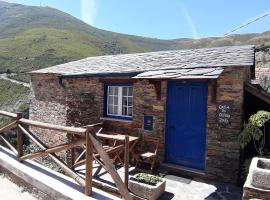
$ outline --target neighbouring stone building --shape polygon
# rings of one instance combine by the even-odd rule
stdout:
[[[237,46],[186,50],[180,50],[92,57],[31,72],[31,95],[30,118],[39,121],[71,126],[81,126],[103,121],[105,131],[141,136],[150,135],[160,138],[161,142],[158,161],[160,166],[164,166],[168,169],[176,169],[180,172],[188,172],[194,175],[198,175],[206,179],[214,180],[218,179],[230,182],[236,182],[239,165],[239,148],[238,137],[243,124],[244,84],[254,78],[254,46]],[[58,133],[50,134],[36,130],[38,137],[42,137],[48,144],[53,145],[63,142],[67,139],[65,135]]]

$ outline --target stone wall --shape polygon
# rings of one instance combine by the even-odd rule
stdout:
[[[164,80],[161,85],[162,91],[162,98],[159,100],[156,95],[156,91],[154,85],[149,83],[146,79],[142,81],[137,81],[133,83],[134,89],[134,95],[133,99],[134,103],[133,110],[133,120],[129,121],[110,119],[102,119],[105,131],[114,132],[138,136],[142,136],[143,134],[147,134],[161,138],[160,152],[163,152],[164,144],[165,110],[166,94],[166,83]],[[103,116],[104,105],[103,101],[104,95],[104,82],[97,78],[84,78],[72,79],[68,78],[63,81],[67,94],[66,102],[67,108],[67,124],[74,126],[81,126],[94,123],[99,122]],[[154,127],[153,131],[147,131],[143,130],[143,119],[144,115],[154,115]],[[80,84],[83,83],[83,88]],[[162,157],[163,153],[160,154]]]
[[[238,67],[232,67],[230,68],[226,68],[222,74],[217,81],[216,102],[212,102],[210,91],[208,94],[208,107],[207,138],[206,144],[207,148],[206,155],[206,176],[210,179],[217,179],[235,183],[237,181],[239,164],[240,148],[238,140],[238,136],[242,128],[243,116],[244,87],[244,82],[249,80],[250,75],[249,74],[248,68]],[[216,114],[217,109],[217,105],[225,102],[229,102],[232,107],[230,122],[231,122],[229,126],[225,127],[219,126],[217,122]],[[209,87],[209,92],[211,89]]]
[[[30,118],[46,122],[50,121],[59,124],[66,124],[72,126],[80,126],[94,123],[103,119],[105,131],[114,131],[120,133],[141,136],[147,134],[161,138],[161,143],[159,151],[159,162],[163,162],[164,158],[166,109],[167,81],[161,81],[161,98],[158,98],[155,85],[147,80],[137,80],[125,79],[128,81],[133,81],[134,89],[134,101],[133,120],[129,121],[106,119],[102,118],[103,114],[104,82],[110,82],[111,78],[67,78],[63,79],[63,85],[59,85],[59,78],[48,75],[41,77],[37,75],[32,76],[32,87],[33,93],[31,105]],[[209,81],[207,134],[206,163],[205,177],[209,179],[217,179],[226,181],[235,182],[237,177],[237,171],[239,163],[239,151],[238,136],[242,126],[243,106],[243,93],[244,81],[249,80],[249,71],[247,67],[230,67],[225,70],[217,81],[216,86],[216,98],[213,98],[213,85]],[[225,128],[221,128],[217,125],[216,116],[216,105],[225,101],[232,104],[231,123],[229,127]],[[150,115],[154,116],[154,127],[153,131],[145,131],[143,128],[143,115]],[[119,78],[115,77],[114,80],[123,80],[123,77]],[[56,110],[52,109],[51,105],[55,106]]]
[[[263,200],[269,200],[270,198],[270,192],[268,191],[262,190],[246,187],[244,187],[243,194],[243,198],[241,199],[246,200],[253,200],[251,199],[256,200],[254,199]]]
[[[66,109],[66,94],[63,88],[60,84],[57,76],[49,75],[32,75],[31,78],[30,104],[30,108],[29,113],[30,119],[43,122],[60,125],[66,125],[67,118]],[[44,143],[49,146],[55,146],[67,142],[68,138],[66,137],[66,133],[55,131],[51,131],[44,129],[34,127],[30,127],[30,130]],[[46,165],[53,168],[58,169],[57,165],[53,164],[49,157],[38,158]],[[40,150],[33,142],[31,146],[33,151]],[[57,153],[63,160],[66,160],[66,156],[62,153]]]

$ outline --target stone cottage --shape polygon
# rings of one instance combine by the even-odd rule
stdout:
[[[161,166],[181,172],[187,172],[194,176],[198,175],[206,179],[216,179],[233,182],[237,179],[239,164],[239,149],[238,136],[243,124],[244,84],[254,78],[254,46],[235,46],[226,47],[165,51],[131,54],[92,57],[31,72],[31,95],[30,118],[35,120],[70,126],[81,126],[103,121],[106,131],[139,136],[148,135],[159,137],[161,141],[158,160]],[[43,132],[38,132],[38,136],[52,145],[62,142],[67,139],[65,135],[57,133],[52,137]]]

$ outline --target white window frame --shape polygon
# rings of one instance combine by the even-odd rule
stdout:
[[[124,86],[116,85],[108,85],[107,88],[107,105],[106,112],[107,116],[112,116],[128,118],[132,118],[133,116],[133,89],[130,97],[127,90],[127,96],[124,96],[125,97],[128,99],[128,98],[132,98],[132,106],[125,105],[127,106],[127,115],[123,115],[122,111],[123,107],[123,101],[122,103],[123,98],[123,88],[133,88],[133,86],[128,86],[122,85]],[[117,97],[118,95],[118,100],[117,104],[115,104],[114,103],[114,97],[115,97],[114,93],[114,89],[113,90],[113,95],[110,95],[110,88],[117,88],[118,88],[118,92]],[[109,105],[113,105],[113,108],[116,105],[118,106],[117,113],[118,114],[110,114],[109,111]],[[113,104],[109,104],[109,96],[112,96],[113,100]],[[131,109],[131,115],[128,115],[128,110]]]

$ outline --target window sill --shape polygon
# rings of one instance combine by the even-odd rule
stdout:
[[[123,122],[132,123],[132,119],[122,119],[107,117],[100,117],[101,120],[112,121]]]

